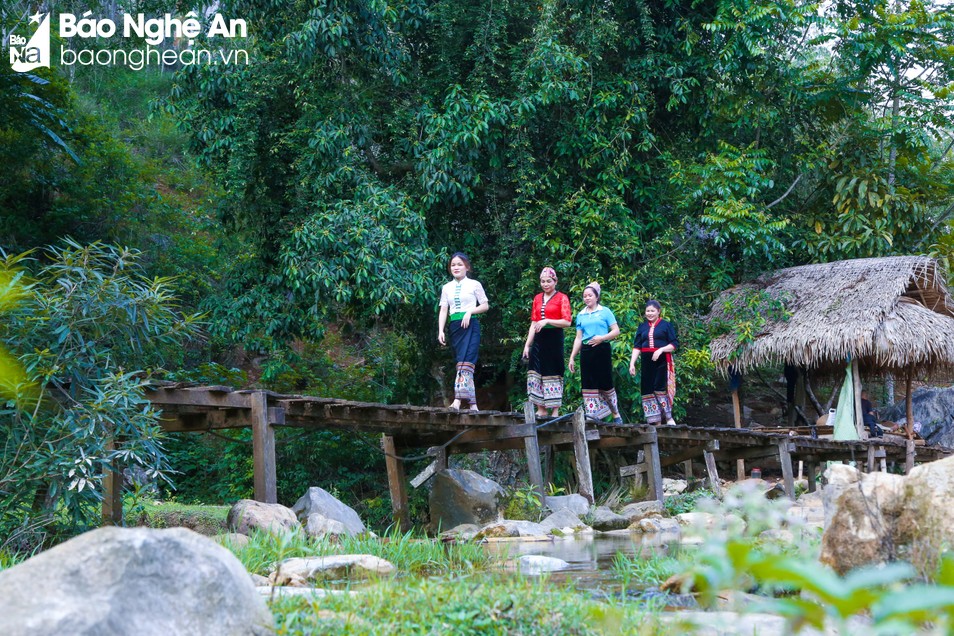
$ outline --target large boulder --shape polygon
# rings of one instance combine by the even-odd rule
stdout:
[[[395,566],[385,559],[371,555],[335,555],[320,557],[295,557],[284,560],[272,571],[269,577],[270,582],[275,585],[285,585],[318,578],[330,578],[335,579],[390,575],[396,571]]]
[[[583,522],[574,514],[569,509],[563,508],[553,513],[539,523],[548,533],[557,530],[562,532],[568,530],[572,531],[583,526]]]
[[[590,510],[590,505],[587,499],[581,495],[577,494],[569,494],[571,495],[549,496],[545,496],[545,507],[554,512],[565,509],[580,517],[585,516]]]
[[[912,406],[914,419],[922,423],[921,435],[928,444],[944,446],[954,448],[954,387],[922,387],[915,390],[912,394]],[[902,421],[906,419],[906,404],[903,400],[894,404],[878,409],[879,419],[883,420]]]
[[[312,536],[317,536],[347,534],[353,536],[366,532],[366,527],[356,512],[351,508],[320,487],[310,487],[307,491],[293,506],[292,510],[306,526],[306,531]]]
[[[548,535],[550,529],[536,523],[524,520],[505,520],[491,524],[481,529],[480,531],[474,538],[478,540],[482,539],[493,538],[532,537],[544,537]]]
[[[626,517],[620,515],[615,513],[607,507],[603,506],[598,506],[592,512],[591,517],[592,521],[591,525],[595,530],[604,531],[610,531],[623,529],[627,528],[630,524]]]
[[[429,500],[431,526],[432,530],[452,528],[462,524],[473,524],[482,526],[501,520],[500,504],[505,495],[505,491],[499,484],[470,470],[445,469],[435,474]]]
[[[824,494],[826,506],[826,527],[822,540],[820,559],[841,574],[864,565],[885,563],[898,557],[897,522],[903,511],[905,495],[905,480],[903,476],[877,472],[864,474],[844,466],[836,469],[834,465],[828,472],[829,486]]]
[[[232,553],[209,539],[183,528],[162,529],[106,527],[83,534],[0,573],[0,632],[6,636],[83,635],[96,636],[129,635],[263,636],[273,632],[273,617],[240,562]]]
[[[902,509],[897,522],[895,540],[902,546],[899,556],[910,561],[928,561],[937,557],[942,550],[954,544],[954,456],[941,460],[916,466],[905,479],[904,484]]]
[[[227,518],[227,525],[230,532],[248,535],[253,529],[275,535],[299,530],[301,525],[294,513],[288,508],[279,504],[270,504],[247,499],[243,499],[235,503],[229,511]]]
[[[626,518],[630,525],[634,524],[644,518],[651,517],[657,517],[667,515],[662,502],[655,500],[641,502],[633,503],[627,505],[619,511],[620,515]]]

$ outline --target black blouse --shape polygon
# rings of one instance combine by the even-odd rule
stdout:
[[[673,324],[661,318],[656,324],[653,334],[653,341],[652,348],[661,348],[667,345],[671,344],[678,350],[679,344],[677,333]],[[651,348],[649,340],[649,335],[650,325],[648,321],[644,320],[639,326],[633,341],[633,349]]]

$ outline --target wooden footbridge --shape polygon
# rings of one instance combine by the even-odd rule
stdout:
[[[232,428],[251,428],[252,436],[255,499],[265,502],[277,502],[275,429],[281,427],[373,433],[381,435],[395,522],[408,528],[407,488],[404,461],[409,452],[425,451],[434,461],[410,483],[416,487],[447,464],[449,454],[518,448],[526,454],[531,482],[542,494],[545,484],[541,450],[550,458],[553,451],[573,451],[580,494],[592,502],[594,498],[590,451],[597,449],[630,449],[638,452],[638,464],[620,469],[622,474],[646,480],[652,498],[663,500],[662,469],[680,463],[703,459],[711,485],[719,487],[717,462],[757,460],[765,467],[780,466],[787,495],[794,497],[794,466],[804,461],[810,490],[814,490],[817,469],[826,461],[855,461],[869,470],[885,470],[887,462],[903,463],[907,472],[917,462],[929,462],[954,453],[951,449],[916,445],[908,439],[837,441],[804,435],[733,428],[597,424],[586,419],[582,411],[556,419],[537,421],[531,407],[523,413],[490,411],[458,412],[443,408],[366,403],[296,395],[285,395],[263,390],[237,390],[223,386],[191,386],[171,383],[153,385],[146,396],[163,413],[162,426],[166,432],[203,432]],[[108,483],[103,515],[114,521],[122,512],[118,483]]]

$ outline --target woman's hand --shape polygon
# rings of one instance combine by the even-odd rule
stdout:
[[[635,364],[631,363],[629,367],[629,372],[631,376],[635,376],[636,374]]]
[[[571,373],[575,373],[575,368],[574,357],[570,357],[568,365],[569,370]]]
[[[446,345],[445,336],[443,330],[438,332],[438,341],[442,346]]]
[[[660,355],[664,352],[660,349],[658,349],[652,353],[652,359],[654,362],[659,360]]]
[[[534,323],[534,328],[535,332],[539,333],[548,323],[549,325],[549,319],[542,319]]]
[[[594,336],[589,340],[587,344],[590,346],[595,346],[604,342],[604,340],[603,336]]]
[[[461,328],[466,329],[468,328],[470,323],[472,313],[467,311],[461,320]]]
[[[523,350],[522,358],[526,360],[529,359],[530,348],[529,346],[525,346]]]

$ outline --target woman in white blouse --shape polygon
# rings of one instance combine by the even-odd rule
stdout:
[[[438,340],[442,346],[446,344],[444,329],[450,316],[450,335],[457,362],[457,370],[455,380],[455,398],[449,408],[460,409],[462,402],[469,402],[471,410],[478,410],[474,378],[474,371],[477,363],[480,340],[480,322],[474,317],[489,310],[488,300],[481,283],[466,276],[472,270],[469,258],[463,252],[456,252],[450,259],[448,270],[454,279],[443,286],[440,301]]]

